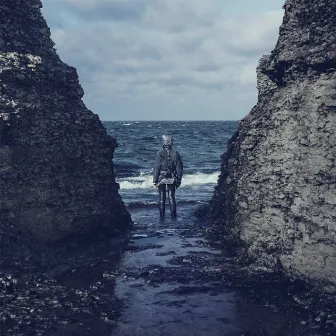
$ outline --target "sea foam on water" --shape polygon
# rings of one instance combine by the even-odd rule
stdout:
[[[216,172],[208,174],[199,172],[192,174],[186,174],[183,176],[182,183],[180,188],[188,187],[197,186],[204,184],[211,184],[215,185],[219,176],[220,172]],[[153,187],[153,179],[152,175],[140,175],[142,176],[120,178],[118,181],[120,185],[120,190],[131,189],[144,189]]]

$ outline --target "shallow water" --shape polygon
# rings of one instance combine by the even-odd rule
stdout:
[[[220,336],[257,335],[279,336],[284,335],[309,335],[309,328],[306,327],[305,314],[300,311],[291,310],[286,312],[278,309],[274,303],[256,300],[255,296],[249,299],[247,295],[227,277],[234,262],[220,250],[210,246],[203,236],[204,225],[192,216],[192,206],[180,206],[178,219],[170,219],[168,215],[164,221],[160,221],[157,209],[138,209],[131,212],[136,227],[127,251],[124,255],[119,266],[116,289],[117,296],[125,302],[125,308],[113,334],[122,336],[131,335],[159,335],[196,336],[207,335]]]

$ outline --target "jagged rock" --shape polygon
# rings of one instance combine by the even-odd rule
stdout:
[[[307,1],[301,0],[287,0],[284,6],[285,14],[278,42],[272,54],[262,57],[257,71],[259,95],[257,104],[247,116],[240,122],[238,130],[228,143],[228,149],[222,158],[221,174],[211,204],[209,213],[214,223],[213,230],[220,232],[230,242],[236,242],[245,246],[248,256],[255,262],[272,268],[280,266],[292,276],[302,278],[319,285],[330,291],[334,291],[336,284],[336,170],[335,162],[336,154],[336,46],[336,2],[332,0]]]
[[[97,115],[88,110],[82,101],[83,91],[79,83],[76,69],[62,62],[55,50],[50,35],[50,31],[40,11],[42,5],[40,0],[1,0],[0,7],[1,22],[0,27],[0,206],[1,223],[0,230],[2,242],[30,234],[42,241],[58,241],[70,236],[78,236],[102,231],[109,233],[115,230],[121,231],[129,227],[131,220],[118,193],[119,186],[115,181],[112,160],[117,141],[108,135]]]

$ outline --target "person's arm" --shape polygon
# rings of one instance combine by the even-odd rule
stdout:
[[[158,184],[158,180],[160,173],[161,162],[160,161],[160,150],[157,154],[154,164],[153,171],[153,182],[154,184]]]

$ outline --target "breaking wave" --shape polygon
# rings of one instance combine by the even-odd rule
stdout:
[[[190,187],[195,186],[212,184],[216,184],[219,176],[220,172],[216,172],[208,174],[199,172],[192,174],[186,174],[183,176],[182,183],[180,188]],[[142,175],[140,176],[119,178],[118,182],[120,185],[120,189],[126,190],[127,189],[142,189],[153,188],[152,175]]]

